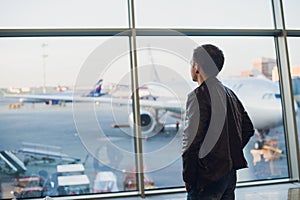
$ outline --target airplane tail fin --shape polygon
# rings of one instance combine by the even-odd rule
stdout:
[[[104,94],[105,93],[101,93],[102,89],[102,87],[103,79],[100,79],[94,86],[92,90],[87,94],[84,96],[91,97],[98,97]]]

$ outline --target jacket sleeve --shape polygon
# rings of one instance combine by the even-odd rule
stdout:
[[[186,113],[184,126],[183,139],[183,145],[182,149],[183,153],[187,151],[191,145],[196,135],[198,129],[200,118],[200,112],[197,98],[195,93],[193,92],[188,95],[186,106]]]
[[[235,96],[236,101],[238,104],[238,108],[241,118],[241,123],[242,133],[241,137],[242,143],[242,148],[244,148],[246,146],[250,139],[254,134],[254,127],[252,122],[250,118],[243,105],[239,99],[233,91],[229,89],[228,91],[233,95]]]
[[[184,182],[191,184],[193,183],[196,177],[197,169],[197,165],[196,161],[197,156],[197,152],[193,150],[194,148],[192,145],[194,139],[197,133],[197,131],[199,123],[199,114],[198,103],[197,98],[194,92],[193,92],[188,95],[186,106],[185,127],[184,126],[182,150],[183,152],[182,156],[183,168],[183,178]]]
[[[247,112],[244,110],[242,114],[242,143],[243,147],[245,147],[247,143],[248,143],[250,139],[254,134],[254,128],[251,120]]]

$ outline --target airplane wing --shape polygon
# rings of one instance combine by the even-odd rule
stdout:
[[[147,100],[141,99],[139,100],[141,108],[151,108],[157,110],[162,110],[180,113],[180,112],[184,112],[184,107],[185,107],[181,101],[177,100],[167,100],[163,101],[159,100]],[[103,103],[107,103],[119,105],[132,105],[132,99],[121,98],[111,97],[113,98],[102,96],[104,97],[99,97],[91,99],[89,100],[92,101]],[[74,99],[75,103],[76,101],[80,102],[82,101],[86,101],[86,99],[84,98],[76,98]]]

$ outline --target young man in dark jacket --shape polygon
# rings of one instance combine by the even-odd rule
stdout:
[[[214,45],[207,44],[198,47],[194,50],[193,55],[191,71],[191,76],[194,82],[198,82],[199,86],[187,96],[185,127],[183,137],[183,179],[185,183],[188,194],[187,200],[230,200],[234,199],[234,192],[236,185],[236,170],[247,167],[247,163],[243,153],[243,149],[248,142],[250,138],[254,133],[253,125],[248,115],[240,101],[233,91],[223,85],[216,77],[223,67],[224,61],[224,56],[222,51]]]

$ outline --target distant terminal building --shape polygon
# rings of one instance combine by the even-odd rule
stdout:
[[[260,72],[266,77],[271,80],[272,80],[272,72],[274,67],[277,66],[276,59],[270,58],[260,57],[262,58],[258,58],[253,61],[253,69],[258,71]]]
[[[278,68],[279,67],[275,66],[272,71],[272,81],[274,82],[279,81],[279,77]]]
[[[292,76],[296,76],[300,77],[300,66],[296,66],[292,68]]]
[[[242,71],[240,76],[243,77],[265,77],[264,73],[263,75],[262,72],[255,69],[253,69],[251,70]]]
[[[254,75],[253,70],[245,70],[247,71],[242,71],[241,73],[241,77],[253,77]]]
[[[295,66],[291,68],[291,74],[292,78],[300,77],[300,66]],[[277,66],[275,66],[272,71],[272,81],[278,81],[279,79],[278,69]]]
[[[277,64],[276,63],[276,59],[263,57],[259,57],[261,58],[254,59],[252,63],[252,69],[250,70],[242,71],[240,75],[242,77],[253,77],[262,76],[272,80],[274,68]]]
[[[296,101],[299,107],[300,107],[300,66],[296,66],[294,67],[293,67],[291,71],[292,75],[292,82],[293,88],[294,98]]]

